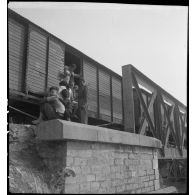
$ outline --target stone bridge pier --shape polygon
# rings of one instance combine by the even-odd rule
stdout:
[[[64,183],[64,189],[63,193],[141,193],[145,193],[160,189],[159,179],[158,158],[157,150],[161,147],[161,142],[157,139],[141,135],[88,125],[59,120],[52,120],[41,123],[37,128],[37,132],[36,132],[38,140],[37,145],[38,152],[46,165],[51,171],[57,171],[66,167],[72,169],[76,175],[75,177],[66,177]]]

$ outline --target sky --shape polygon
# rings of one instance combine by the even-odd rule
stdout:
[[[168,6],[140,5],[101,3],[90,3],[46,2],[43,3],[39,2],[34,3],[26,2],[12,2],[7,6],[10,8],[56,36],[105,66],[122,76],[122,65],[131,64],[160,86],[167,91],[177,99],[186,105],[187,95],[187,17],[188,11],[187,7],[181,6]]]

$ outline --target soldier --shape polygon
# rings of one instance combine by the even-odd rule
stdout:
[[[70,74],[70,84],[73,91],[74,83],[75,85],[75,80],[73,79],[78,78],[79,78],[79,74],[74,73],[74,71],[75,71],[77,66],[75,65],[77,64],[72,64],[72,66],[71,64],[69,68]]]
[[[88,91],[87,86],[83,77],[80,77],[80,86],[78,96],[78,106],[80,118],[80,122],[86,124],[88,123],[88,113],[87,109],[88,109],[87,101],[87,97]]]

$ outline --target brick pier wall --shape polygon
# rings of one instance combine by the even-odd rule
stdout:
[[[123,132],[101,129],[97,132],[106,131],[107,139],[104,135],[104,141],[100,142],[97,142],[94,137],[89,138],[89,133],[87,136],[87,140],[82,139],[78,140],[78,134],[86,132],[78,130],[77,139],[73,140],[69,138],[75,136],[73,131],[66,130],[68,126],[61,125],[63,126],[58,126],[58,128],[66,129],[58,134],[64,138],[63,142],[58,139],[53,141],[48,137],[41,133],[37,136],[44,140],[37,144],[39,154],[43,159],[48,168],[53,171],[67,167],[73,169],[76,175],[75,177],[66,177],[64,184],[64,193],[144,193],[160,189],[159,178],[157,149],[159,145],[155,139],[155,145],[151,148],[151,138],[144,136],[138,138],[136,134],[127,133],[125,134],[130,135],[134,144],[127,144],[125,140],[124,143],[117,143],[117,140],[122,141],[118,139]],[[144,141],[145,144],[141,145],[140,142],[135,142],[136,139],[140,141],[143,140],[143,137],[147,137]],[[39,128],[39,130],[43,129],[43,126]],[[82,130],[82,126],[78,129]],[[101,140],[101,136],[97,136]],[[96,142],[92,142],[91,138]],[[73,129],[77,128],[75,125]],[[114,139],[116,135],[117,139]],[[149,143],[147,147],[147,142]]]
[[[123,192],[140,193],[149,192],[154,190],[159,189],[159,178],[157,153],[155,149],[149,148],[122,145],[110,144],[94,143],[72,142],[67,142],[67,156],[66,158],[67,166],[72,168],[76,172],[76,177],[68,177],[65,181],[65,193],[118,193]]]

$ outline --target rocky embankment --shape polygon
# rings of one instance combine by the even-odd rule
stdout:
[[[64,179],[60,179],[61,175],[58,173],[53,173],[49,172],[45,165],[43,161],[38,154],[36,146],[36,141],[37,143],[35,132],[35,126],[29,125],[9,124],[9,191],[13,193],[58,193],[62,192],[62,184]]]

